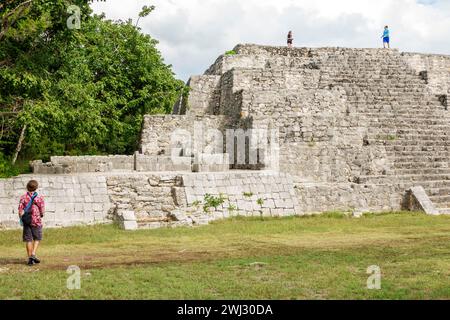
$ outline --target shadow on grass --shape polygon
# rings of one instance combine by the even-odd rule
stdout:
[[[11,265],[24,265],[26,264],[26,260],[25,259],[15,258],[0,258],[0,266]]]

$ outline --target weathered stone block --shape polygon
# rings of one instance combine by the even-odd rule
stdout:
[[[133,231],[138,229],[138,223],[135,221],[123,221],[121,224],[122,228],[125,230],[129,231]]]

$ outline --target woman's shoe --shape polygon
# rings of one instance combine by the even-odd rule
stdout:
[[[29,266],[33,266],[35,264],[34,260],[30,257],[28,260],[27,266],[28,265]]]
[[[35,256],[33,256],[29,259],[32,259],[35,264],[39,264],[41,261]]]

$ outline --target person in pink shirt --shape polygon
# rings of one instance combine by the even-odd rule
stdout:
[[[27,183],[27,193],[21,196],[18,209],[20,218],[23,225],[23,240],[26,244],[26,248],[28,256],[28,265],[31,266],[35,264],[39,264],[40,260],[36,257],[36,253],[43,236],[42,230],[43,230],[42,218],[44,217],[45,209],[45,203],[43,197],[36,192],[39,185],[37,181],[32,180]],[[25,214],[31,215],[31,219],[26,219]]]

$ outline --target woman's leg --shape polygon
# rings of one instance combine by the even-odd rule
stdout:
[[[40,241],[34,241],[32,251],[32,256],[36,256],[36,254],[38,247],[40,243]]]
[[[33,242],[26,242],[26,247],[28,258],[30,258],[32,256],[33,252]]]

